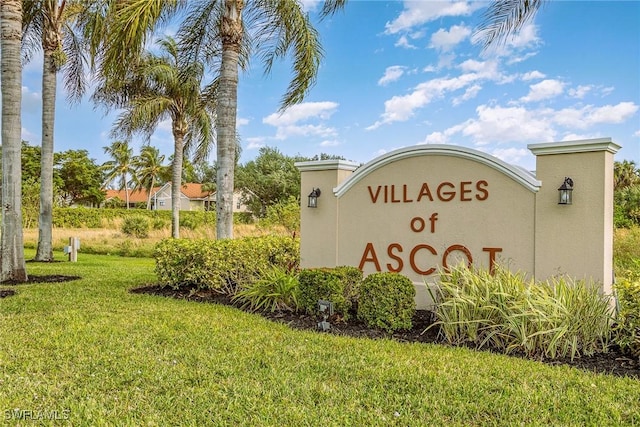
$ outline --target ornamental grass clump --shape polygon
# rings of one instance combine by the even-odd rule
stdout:
[[[238,291],[232,298],[233,301],[241,304],[242,308],[247,308],[256,311],[290,311],[294,312],[298,310],[299,286],[298,275],[281,267],[274,267],[270,269],[262,272],[261,276],[257,281],[250,283]]]
[[[462,264],[440,274],[440,287],[431,295],[436,303],[435,310],[438,325],[446,341],[456,345],[463,344],[472,345],[478,348],[490,348],[508,353],[513,352],[522,353],[530,357],[557,358],[589,355],[606,350],[610,336],[611,326],[611,316],[608,298],[602,296],[596,287],[580,281],[576,282],[562,278],[539,283],[526,279],[525,275],[519,272],[514,273],[502,267],[496,267],[493,274],[483,269],[468,268]]]
[[[626,271],[625,277],[615,283],[615,289],[617,297],[617,314],[615,323],[613,340],[622,350],[640,359],[640,269]]]

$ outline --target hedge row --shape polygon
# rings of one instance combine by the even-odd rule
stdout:
[[[161,285],[177,289],[185,286],[197,289],[207,289],[233,296],[243,284],[251,283],[259,278],[261,273],[273,267],[280,267],[290,270],[299,268],[299,240],[284,236],[267,236],[263,237],[250,237],[238,239],[211,240],[203,239],[165,239],[155,247],[154,256],[156,263],[155,271]]]
[[[53,213],[53,223],[54,227],[65,228],[101,228],[112,224],[115,220],[126,219],[133,216],[149,218],[150,223],[164,222],[168,227],[171,222],[172,212],[167,210],[123,209],[113,209],[91,208],[77,207],[79,208],[54,208]],[[180,211],[180,225],[185,228],[194,229],[206,224],[215,224],[216,218],[215,212],[211,211]],[[234,214],[234,221],[239,222],[244,221],[240,214]]]

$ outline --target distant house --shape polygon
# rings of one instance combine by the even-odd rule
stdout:
[[[181,191],[179,205],[181,211],[192,211],[215,210],[215,204],[216,196],[215,192],[207,191],[202,189],[202,184],[196,183],[186,183],[181,185]],[[171,181],[162,186],[154,188],[151,192],[151,210],[171,210],[171,194],[172,196]],[[148,194],[144,188],[139,190],[129,190],[129,206],[134,207],[143,201],[146,206]],[[106,190],[106,201],[119,199],[123,205],[126,199],[124,190]],[[242,195],[241,191],[234,192],[233,207],[234,212],[246,212],[247,208],[241,201]]]
[[[146,206],[148,199],[148,193],[145,189],[133,190],[129,189],[128,192],[129,203],[129,207],[133,208],[134,207],[141,203]],[[122,204],[125,205],[127,200],[125,190],[106,190],[105,198],[105,202],[103,204],[117,200]],[[152,194],[160,188],[161,187],[154,187]],[[153,206],[153,198],[151,202]]]

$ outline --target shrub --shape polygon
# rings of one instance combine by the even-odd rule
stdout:
[[[349,318],[349,311],[351,307],[351,301],[345,297],[345,286],[341,275],[331,268],[317,268],[315,269],[305,269],[300,272],[299,279],[300,298],[299,299],[300,307],[309,313],[315,313],[317,310],[317,304],[319,300],[327,300],[333,303],[336,314],[342,316],[345,320]]]
[[[289,272],[281,267],[275,267],[262,273],[261,277],[257,281],[250,283],[245,287],[236,293],[232,298],[234,302],[240,302],[243,308],[249,308],[253,310],[268,310],[272,312],[280,310],[293,311],[298,311],[298,302],[299,284],[297,274]]]
[[[636,357],[640,358],[640,273],[634,272],[628,272],[627,277],[619,280],[615,285],[618,307],[615,327],[614,328],[614,341],[623,351],[628,352]]]
[[[299,262],[299,241],[290,237],[274,236],[239,238],[237,239],[212,240],[200,239],[187,240],[181,239],[165,239],[156,245],[154,256],[156,263],[155,271],[161,285],[177,289],[184,286],[211,290],[233,296],[239,288],[247,286],[260,278],[260,273],[274,267],[280,267],[289,271],[297,269]]]
[[[461,265],[440,274],[440,285],[435,296],[437,322],[446,340],[454,344],[468,343],[480,348],[492,348],[509,353],[513,351],[522,352],[530,357],[543,357],[552,358],[590,355],[606,349],[610,337],[611,319],[608,299],[600,295],[597,287],[581,282],[574,282],[564,279],[556,279],[539,283],[528,281],[522,273],[513,273],[502,267],[497,267],[493,275],[483,269],[471,269]]]
[[[344,295],[346,300],[350,301],[351,307],[357,306],[360,293],[360,290],[363,278],[363,274],[361,270],[356,267],[350,266],[339,266],[334,269],[335,273],[339,275],[344,287]]]
[[[132,216],[124,219],[121,230],[125,235],[134,236],[140,238],[144,238],[148,237],[149,231],[149,221],[146,217],[140,216]]]
[[[359,318],[364,321],[367,326],[381,328],[389,332],[404,329],[410,329],[412,325],[412,319],[415,313],[415,287],[409,278],[396,273],[383,272],[385,273],[374,273],[366,277],[361,286],[357,313]]]

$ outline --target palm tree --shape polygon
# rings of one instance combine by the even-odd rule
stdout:
[[[620,190],[640,184],[640,171],[638,170],[634,161],[623,160],[622,162],[614,162],[614,190]]]
[[[151,193],[156,184],[167,168],[163,163],[165,159],[165,156],[160,154],[158,149],[149,145],[145,145],[141,150],[140,155],[134,158],[134,166],[136,169],[136,189],[144,188],[148,192],[147,209],[148,211],[151,207]]]
[[[129,209],[129,182],[128,177],[135,174],[135,170],[133,166],[133,151],[129,146],[128,141],[114,141],[111,145],[103,148],[106,154],[110,155],[112,160],[105,162],[102,166],[105,172],[105,186],[118,178],[119,184],[118,190],[125,190],[126,208]]]
[[[534,17],[540,8],[545,2],[545,0],[493,0],[484,15],[484,20],[477,30],[476,35],[483,43],[485,48],[497,43],[504,43],[508,37],[516,33],[528,22]]]
[[[159,56],[146,52],[132,69],[118,82],[108,82],[97,90],[93,100],[109,107],[115,107],[124,109],[114,125],[114,133],[128,136],[138,131],[150,138],[160,122],[170,118],[174,142],[174,149],[172,165],[172,237],[179,238],[179,208],[182,179],[183,157],[186,149],[194,148],[197,158],[205,158],[214,140],[214,111],[212,99],[200,86],[204,73],[204,66],[198,62],[180,62],[178,47],[174,39],[168,37],[158,42],[163,54]]]
[[[52,232],[54,132],[56,92],[57,86],[56,78],[58,71],[64,68],[65,84],[69,94],[69,99],[79,100],[83,93],[85,86],[83,76],[84,55],[79,40],[69,26],[82,8],[78,1],[38,0],[23,0],[23,40],[22,49],[24,58],[27,62],[35,51],[42,50],[44,54],[42,80],[42,149],[40,179],[39,237],[35,260],[40,261],[53,261]]]
[[[265,71],[269,72],[275,60],[291,53],[293,57],[293,77],[281,102],[282,110],[302,100],[315,81],[322,54],[318,33],[312,25],[300,2],[295,0],[271,2],[236,0],[203,0],[192,3],[186,22],[180,33],[181,40],[192,55],[202,58],[210,63],[217,62],[219,75],[216,98],[217,159],[216,228],[218,238],[233,238],[233,203],[236,143],[237,96],[238,89],[239,67],[247,67],[249,55],[256,54],[264,59]],[[325,17],[344,7],[346,0],[325,0],[321,16]]]
[[[217,178],[217,238],[233,238],[233,200],[236,139],[237,96],[239,67],[247,67],[250,56],[256,55],[264,59],[265,71],[269,72],[274,61],[291,53],[293,60],[293,78],[281,102],[282,109],[301,101],[315,81],[322,54],[318,33],[312,25],[299,0],[261,1],[254,0],[192,0],[186,21],[180,32],[180,40],[190,52],[187,63],[199,60],[216,65],[218,78],[210,87],[215,90],[216,108],[217,156],[218,171]],[[115,2],[104,21],[102,54],[99,59],[103,78],[110,79],[122,75],[122,64],[135,63],[146,36],[155,26],[159,19],[188,2],[176,0],[128,2],[126,7]],[[347,0],[324,0],[321,17],[326,17],[343,8]],[[94,53],[101,50],[94,47]]]
[[[28,280],[24,255],[22,225],[21,198],[21,88],[21,25],[22,7],[21,0],[1,0],[0,5],[1,87],[2,99],[2,193],[1,204],[2,208],[0,248],[0,281],[12,280],[18,282],[23,282]]]

